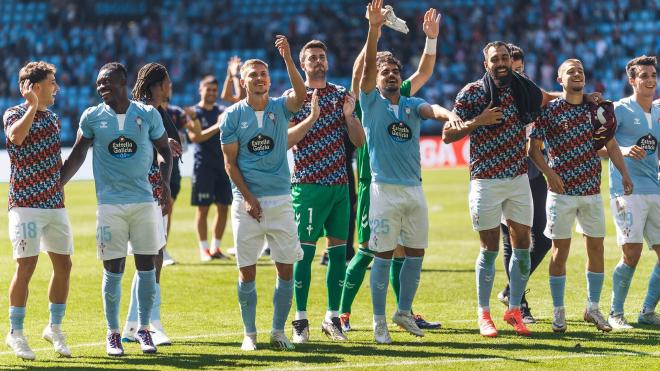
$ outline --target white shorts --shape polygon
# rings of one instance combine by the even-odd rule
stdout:
[[[161,219],[163,223],[157,224],[158,230],[158,234],[160,237],[159,243],[161,247],[161,248],[166,246],[167,240],[167,230],[168,216],[163,214]],[[127,253],[129,255],[134,255],[134,253],[131,241],[129,239]],[[159,209],[161,208],[159,205]]]
[[[378,252],[386,252],[394,250],[398,243],[406,247],[418,249],[425,249],[428,245],[428,210],[422,187],[418,186],[407,186],[379,183],[373,182],[370,187],[369,223],[371,231],[369,243],[369,249]]]
[[[154,201],[145,203],[123,204],[116,205],[110,204],[98,204],[96,237],[97,245],[97,257],[103,261],[127,257],[128,242],[131,242],[133,253],[140,255],[156,255],[163,246],[162,217],[161,209]]]
[[[8,211],[9,236],[13,247],[13,259],[32,257],[38,255],[40,251],[49,252],[64,255],[73,255],[73,240],[70,222],[67,214],[66,209],[48,209],[15,207]]]
[[[255,265],[264,247],[264,240],[270,249],[271,259],[277,263],[292,264],[302,259],[304,254],[299,242],[294,214],[290,195],[258,198],[263,212],[259,222],[247,213],[244,202],[242,198],[234,198],[231,209],[231,216],[237,264],[239,268],[248,266]]]
[[[568,239],[572,237],[572,227],[577,217],[578,223],[577,232],[590,237],[599,238],[604,238],[606,234],[604,210],[601,194],[585,196],[574,196],[559,194],[549,191],[546,204],[547,223],[544,232],[545,236],[551,239]]]
[[[531,191],[527,174],[523,174],[514,178],[496,179],[474,179],[470,181],[469,200],[469,206],[473,229],[477,231],[483,231],[498,228],[502,220],[509,220],[531,227],[533,220],[533,204]]]
[[[660,245],[660,194],[646,195],[634,195],[621,196],[611,199],[611,208],[615,223],[617,235],[617,243],[621,246],[628,243],[642,243],[645,238],[650,249],[655,245]]]

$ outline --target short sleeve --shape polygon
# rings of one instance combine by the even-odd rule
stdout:
[[[546,129],[548,125],[548,117],[545,108],[538,117],[533,123],[531,132],[529,137],[533,139],[544,140],[546,137]]]
[[[9,136],[7,131],[21,116],[15,109],[11,108],[11,109],[6,110],[3,116],[4,131],[6,136],[8,137]]]
[[[297,112],[292,112],[287,109],[286,104],[288,97],[288,95],[287,95],[275,99],[275,101],[276,105],[280,107],[285,119],[286,119],[287,123],[287,127],[288,127],[288,123]]]
[[[464,121],[471,120],[478,115],[474,113],[477,99],[473,85],[468,85],[461,90],[458,94],[455,100],[453,111],[456,114]]]
[[[360,100],[362,109],[363,109],[372,105],[375,103],[379,93],[377,89],[375,87],[371,92],[367,93],[360,91]]]
[[[235,142],[239,139],[236,134],[236,117],[237,115],[235,110],[229,110],[231,111],[226,111],[221,115],[220,124],[220,131],[221,133],[220,138],[221,144],[227,144]]]
[[[79,129],[81,132],[83,137],[87,139],[93,139],[95,136],[92,128],[89,122],[89,110],[85,110],[81,116],[79,124]]]
[[[149,136],[152,141],[156,140],[162,137],[165,133],[165,128],[160,113],[155,109],[151,110],[152,117],[150,125]]]
[[[430,104],[423,99],[419,98],[410,98],[411,102],[411,107],[412,105],[413,110],[420,119],[424,119],[421,116],[419,109],[424,105],[428,105]]]

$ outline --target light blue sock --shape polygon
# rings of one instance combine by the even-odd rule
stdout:
[[[510,279],[509,282],[510,288],[509,305],[509,309],[520,308],[520,304],[529,278],[530,270],[530,253],[529,249],[524,249],[514,248],[509,264]]]
[[[612,278],[612,291],[611,314],[619,315],[624,313],[624,305],[635,270],[635,268],[628,266],[623,262],[619,262],[619,264],[615,267]]]
[[[564,296],[566,281],[566,276],[565,275],[561,276],[550,276],[549,279],[550,289],[553,302],[553,306],[556,308],[560,307],[564,307]]]
[[[114,273],[104,270],[104,274],[103,278],[102,287],[104,310],[108,328],[111,332],[119,332],[119,310],[121,295],[121,280],[124,273]]]
[[[149,327],[151,313],[155,299],[156,291],[156,281],[155,268],[147,271],[137,271],[138,275],[137,286],[138,310],[138,321],[140,329],[145,329]]]
[[[131,288],[131,294],[127,316],[126,322],[133,322],[138,323],[138,301],[137,290],[138,272],[136,271],[133,278]]]
[[[660,297],[660,266],[656,264],[651,274],[649,281],[648,289],[646,297],[644,302],[644,306],[643,311],[645,312],[654,311],[656,307]]]
[[[9,311],[9,316],[11,328],[12,333],[14,330],[23,331],[23,325],[26,312],[26,307],[20,307],[10,306]]]
[[[412,257],[406,256],[400,272],[400,292],[398,306],[399,311],[410,314],[413,301],[419,284],[423,261],[423,257]]]
[[[160,321],[160,317],[161,313],[160,314],[161,300],[161,287],[160,283],[156,283],[155,290],[156,288],[155,295],[155,300],[152,308],[151,315],[151,322],[158,321]]]
[[[293,279],[287,281],[278,277],[273,296],[273,304],[274,310],[272,324],[272,331],[284,331],[285,324],[291,308],[293,293]]]
[[[389,274],[391,262],[391,259],[384,259],[379,257],[375,257],[373,263],[370,276],[370,284],[371,288],[373,312],[374,316],[385,316],[386,310],[386,300],[389,281]]]
[[[257,334],[256,323],[256,317],[257,295],[255,281],[244,282],[238,281],[238,297],[241,316],[243,321],[245,334]]]
[[[61,325],[64,317],[66,308],[66,304],[60,304],[51,303],[49,304],[50,320],[50,325]]]
[[[476,279],[478,302],[478,306],[483,310],[489,310],[489,301],[493,287],[495,272],[495,261],[499,251],[490,251],[481,249],[475,264]]]
[[[604,281],[604,273],[599,273],[587,271],[586,274],[587,282],[588,300],[590,307],[596,307],[599,303],[603,285]]]

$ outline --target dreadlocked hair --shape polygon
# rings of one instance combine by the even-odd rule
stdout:
[[[162,65],[158,63],[148,63],[141,68],[138,72],[137,78],[134,87],[132,91],[133,99],[143,102],[146,102],[152,99],[151,88],[155,85],[161,83],[165,79],[168,74],[167,69]]]

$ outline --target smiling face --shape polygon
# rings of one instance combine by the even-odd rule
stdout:
[[[377,77],[377,85],[378,89],[382,92],[386,92],[391,93],[399,91],[402,81],[401,76],[401,72],[397,64],[393,63],[383,63],[378,66],[379,67]]]
[[[585,75],[582,63],[577,60],[568,60],[560,66],[558,74],[557,82],[563,87],[564,91],[580,93],[583,91],[585,84]]]
[[[212,105],[216,102],[218,94],[218,83],[209,82],[201,85],[199,89],[200,96],[205,105]]]
[[[639,65],[635,67],[636,69],[635,77],[629,78],[629,82],[633,89],[635,93],[639,96],[652,98],[655,94],[657,86],[657,76],[656,67],[649,65]]]
[[[268,68],[264,65],[259,63],[253,63],[244,67],[242,73],[241,84],[246,90],[249,95],[261,95],[268,94],[271,85]]]
[[[44,106],[50,106],[54,104],[55,100],[55,96],[59,90],[59,87],[56,81],[54,73],[49,73],[46,78],[34,84],[34,89],[38,96],[39,102],[43,102]]]
[[[328,64],[326,52],[321,48],[309,48],[304,51],[303,57],[301,62],[302,68],[305,73],[308,77],[308,79],[317,80],[321,80],[325,79],[327,72],[328,68]]]
[[[495,79],[501,79],[511,75],[512,61],[508,49],[503,45],[498,46],[492,46],[486,51],[484,65],[487,72]]]
[[[96,83],[97,92],[106,104],[112,106],[119,102],[122,98],[124,94],[127,94],[126,87],[126,80],[123,75],[119,70],[113,70],[105,68],[99,72]]]

